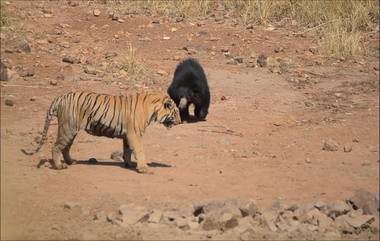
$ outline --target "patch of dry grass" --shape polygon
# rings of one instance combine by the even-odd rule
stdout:
[[[5,26],[7,26],[9,23],[8,16],[7,18],[7,13],[5,11],[5,7],[3,3],[4,2],[1,2],[0,7],[0,27]]]
[[[307,31],[314,31],[320,38],[320,45],[325,54],[333,56],[348,56],[362,54],[366,51],[363,45],[363,34],[367,32],[375,30],[379,25],[379,1],[375,0],[284,0],[280,1],[264,0],[226,0],[222,1],[204,0],[191,1],[189,0],[159,0],[132,1],[110,0],[97,0],[98,3],[106,4],[110,8],[114,10],[143,13],[156,16],[193,18],[206,17],[218,10],[223,9],[232,17],[239,20],[243,24],[257,24],[261,25],[274,24],[280,21],[287,21],[294,20]]]
[[[138,60],[136,56],[136,48],[135,50],[131,44],[130,43],[127,54],[121,58],[121,62],[120,69],[125,71],[127,76],[129,80],[133,81],[141,79],[147,74],[147,70],[143,63]]]

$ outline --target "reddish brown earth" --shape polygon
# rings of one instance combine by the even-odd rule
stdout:
[[[92,16],[93,5],[84,3],[74,8],[63,2],[12,1],[4,6],[14,22],[11,28],[1,30],[1,60],[16,72],[23,68],[35,70],[33,77],[15,77],[1,85],[1,239],[79,239],[90,233],[90,238],[113,239],[120,228],[110,224],[94,223],[91,215],[79,215],[65,210],[62,205],[69,200],[89,208],[91,214],[101,210],[109,212],[126,203],[132,203],[151,208],[187,206],[199,201],[231,198],[254,199],[262,206],[267,206],[276,200],[286,203],[309,203],[319,200],[328,202],[347,198],[357,189],[379,192],[379,145],[378,36],[368,40],[367,46],[372,54],[368,56],[338,60],[311,53],[308,48],[317,46],[314,35],[296,36],[292,33],[302,31],[299,27],[286,24],[273,30],[258,26],[251,31],[239,24],[235,26],[228,17],[223,24],[212,19],[176,21],[171,19],[132,14],[121,15],[125,22],[111,21],[102,5],[97,6],[102,12],[99,17]],[[141,88],[143,82],[150,89],[166,90],[178,61],[189,55],[182,47],[187,47],[192,55],[202,63],[209,80],[212,101],[207,121],[176,126],[170,130],[158,125],[150,125],[143,140],[148,161],[153,163],[154,175],[143,175],[124,168],[121,162],[111,160],[110,153],[122,149],[121,140],[93,137],[82,131],[73,145],[72,156],[83,162],[59,171],[46,167],[36,168],[40,160],[51,157],[50,148],[56,134],[56,123],[51,126],[47,143],[39,153],[31,157],[23,155],[19,149],[36,147],[35,137],[42,131],[46,111],[54,97],[72,90],[85,90],[113,94],[124,94]],[[101,67],[102,63],[109,64],[119,61],[128,53],[129,43],[137,49],[136,55],[151,72],[134,83],[110,67]],[[248,68],[252,53],[257,55],[263,53],[276,62],[293,62],[278,74],[279,65],[268,63],[267,67]],[[142,238],[196,238],[196,236],[145,231]],[[31,53],[10,52],[23,37],[31,44]],[[227,47],[231,55],[243,57],[243,62],[232,66],[220,50]],[[324,140],[334,139],[340,147],[337,151],[322,151]],[[83,63],[71,64],[62,62],[62,57],[67,54],[82,56]],[[93,66],[102,73],[95,75],[83,73],[83,66]],[[108,52],[117,52],[117,57],[107,59],[103,56]],[[92,157],[99,161],[98,165],[88,165],[87,160]],[[43,8],[52,10],[51,16],[42,13]],[[14,106],[5,105],[6,98],[14,101]],[[353,148],[351,152],[343,152],[344,146]],[[274,49],[279,47],[285,49],[275,54]],[[50,85],[49,80],[57,80],[57,85]],[[162,36],[169,36],[170,40],[164,40]],[[169,31],[173,27],[177,28],[176,32]],[[152,20],[161,20],[155,25]]]

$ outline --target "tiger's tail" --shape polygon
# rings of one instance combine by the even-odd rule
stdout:
[[[22,152],[26,155],[32,155],[38,152],[41,148],[47,139],[47,135],[50,124],[51,121],[54,116],[57,116],[57,113],[60,100],[60,97],[57,97],[52,103],[48,111],[47,110],[47,115],[45,120],[44,129],[43,129],[41,141],[39,143],[37,148],[33,151],[29,152],[24,149],[21,149]]]

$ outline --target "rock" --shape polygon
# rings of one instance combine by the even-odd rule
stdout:
[[[249,228],[247,229],[241,233],[240,234],[239,236],[240,240],[245,241],[252,240],[256,240],[257,238],[257,236],[255,236],[255,231],[251,228]]]
[[[64,204],[64,208],[67,209],[73,209],[79,207],[80,207],[79,203],[75,202],[72,202],[68,201],[70,202],[65,202]]]
[[[105,212],[104,211],[100,211],[100,212],[95,213],[94,218],[94,220],[102,222],[105,222],[107,220],[107,216]]]
[[[272,210],[267,210],[262,213],[261,218],[263,223],[270,231],[275,232],[277,231],[277,227],[275,223],[276,220],[278,215],[276,211]]]
[[[186,218],[178,217],[180,218],[176,218],[175,221],[176,226],[180,229],[185,231],[190,229],[190,224],[189,226],[188,221]]]
[[[224,232],[225,231],[229,229],[232,229],[238,226],[239,224],[237,218],[235,217],[230,213],[223,213],[219,221],[220,223],[221,228]]]
[[[324,233],[323,234],[323,239],[326,240],[341,240],[341,235],[338,230],[330,230],[332,231],[328,231]]]
[[[288,206],[284,209],[288,211],[294,212],[300,208],[298,204],[293,204]]]
[[[337,142],[331,139],[329,139],[325,141],[324,140],[322,150],[329,151],[337,151],[339,148],[339,146]]]
[[[369,151],[372,152],[378,152],[378,147],[371,145],[369,147]]]
[[[91,164],[96,164],[99,162],[94,158],[90,158],[89,160],[88,158],[88,163]]]
[[[123,152],[119,151],[114,151],[113,153],[112,151],[110,158],[113,160],[123,162]]]
[[[254,217],[259,214],[259,209],[255,202],[256,201],[250,200],[248,203],[243,206],[242,206],[239,208],[241,212],[242,216],[242,217],[251,216],[249,217]]]
[[[340,231],[344,233],[351,233],[355,230],[354,229],[351,225],[349,225],[347,220],[350,218],[350,217],[346,215],[341,215],[343,216],[340,216],[335,219],[334,226],[336,228]]]
[[[22,68],[19,73],[20,76],[23,77],[31,77],[35,75],[35,73],[34,69],[30,68]]]
[[[167,76],[168,74],[166,71],[162,70],[158,70],[157,73],[158,74],[162,76]]]
[[[376,199],[376,196],[367,191],[362,189],[359,189],[354,192],[354,195],[347,200],[353,207],[355,209],[362,209],[364,214],[379,215],[379,201],[380,200]]]
[[[114,21],[118,21],[120,17],[118,14],[114,13],[113,15],[112,13],[111,19]]]
[[[214,212],[214,213],[209,214],[205,216],[205,218],[201,224],[201,228],[204,230],[208,231],[210,230],[219,229],[220,227],[220,225],[218,219],[218,214]]]
[[[105,54],[105,58],[107,59],[115,57],[118,55],[116,52],[108,52]]]
[[[101,13],[99,9],[94,9],[93,11],[93,15],[97,17],[100,16]]]
[[[344,145],[343,150],[345,152],[351,152],[352,150],[352,146],[350,145]]]
[[[163,217],[163,213],[159,210],[154,210],[152,211],[154,212],[150,213],[149,218],[147,221],[149,223],[160,223],[162,221]]]
[[[305,161],[305,163],[309,164],[312,163],[310,159],[311,158],[306,158]]]
[[[195,230],[193,229],[198,229],[199,227],[199,223],[195,221],[189,221],[188,224],[190,228],[190,229]]]
[[[18,50],[24,52],[29,53],[31,52],[31,48],[29,43],[26,39],[22,39],[19,43],[17,47],[18,47]]]
[[[314,206],[316,208],[320,211],[326,214],[328,213],[328,206],[325,202],[319,201],[315,203]]]
[[[117,213],[113,212],[109,214],[108,214],[106,218],[107,221],[113,224],[120,225],[122,224],[122,220],[120,216]]]
[[[57,80],[53,79],[52,78],[49,82],[50,85],[55,86],[58,84]]]
[[[163,39],[164,40],[168,40],[172,39],[168,36],[163,36],[162,40]]]
[[[237,63],[234,59],[230,58],[232,59],[227,60],[226,64],[233,65],[237,65]]]
[[[241,57],[234,57],[234,61],[238,63],[243,63],[243,58]]]
[[[133,225],[139,222],[143,222],[148,220],[149,218],[149,213],[142,208],[143,207],[138,207],[126,205],[121,205],[119,208],[119,212],[122,216],[122,225]]]
[[[284,52],[284,48],[282,47],[276,47],[274,50],[275,54],[276,53]]]
[[[254,25],[252,24],[248,24],[246,27],[247,30],[255,28],[254,27]]]
[[[328,213],[326,214],[330,217],[334,218],[345,214],[352,210],[351,209],[351,208],[346,202],[342,201],[338,201],[336,202],[331,204],[327,206]]]
[[[309,50],[312,54],[317,54],[318,52],[318,48],[314,47],[310,47]]]
[[[355,215],[355,216],[348,218],[345,220],[349,223],[348,224],[355,228],[362,228],[369,227],[370,224],[375,221],[375,217],[372,215]]]
[[[333,220],[330,218],[325,214],[319,211],[318,209],[314,208],[306,213],[306,215],[302,217],[300,217],[301,222],[313,225],[317,227],[320,231],[324,231],[330,228],[333,224]]]
[[[226,47],[222,47],[224,48],[221,48],[221,52],[224,53],[230,52],[228,51],[230,50]]]
[[[126,21],[123,19],[119,18],[117,21],[120,23],[124,23]]]
[[[1,62],[0,63],[0,81],[7,81],[9,80],[8,71],[6,65]]]
[[[267,64],[267,56],[263,55],[265,54],[260,54],[257,58],[257,62],[258,66],[263,67],[265,67]]]
[[[10,99],[5,99],[5,103],[4,101],[5,105],[10,106],[14,106],[14,101]]]
[[[276,221],[276,225],[280,231],[293,232],[299,228],[300,223],[296,218],[291,211],[288,211],[284,212],[280,215],[278,217]]]
[[[96,75],[98,74],[98,72],[95,67],[89,66],[85,66],[84,68],[84,72],[87,74]]]
[[[70,56],[66,56],[62,58],[62,61],[68,63],[72,64],[76,64],[80,63],[80,59],[76,57]]]
[[[240,209],[239,211],[240,202],[236,199],[226,199],[228,200],[216,201],[212,201],[205,204],[197,204],[193,206],[193,212],[194,216],[197,216],[202,213],[206,214],[211,213],[216,213],[216,215],[225,213],[229,213],[233,214],[234,217],[242,217]]]

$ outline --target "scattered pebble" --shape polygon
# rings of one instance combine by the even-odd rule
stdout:
[[[331,139],[329,139],[325,141],[324,140],[322,150],[329,151],[337,151],[339,148],[339,146],[337,142]]]
[[[346,145],[343,147],[343,151],[346,152],[351,152],[352,150],[352,146],[350,145]]]
[[[5,105],[10,106],[14,106],[14,101],[10,99],[5,99]]]
[[[58,84],[58,81],[54,79],[51,79],[49,82],[50,85],[55,86]]]
[[[162,70],[158,70],[157,73],[158,74],[162,76],[167,76],[168,74],[166,71]]]
[[[64,204],[64,208],[67,209],[74,209],[72,208],[80,207],[79,203],[75,202],[67,201],[69,202],[65,202]]]
[[[93,11],[93,15],[98,17],[98,15],[99,17],[101,13],[99,9],[94,9]]]

